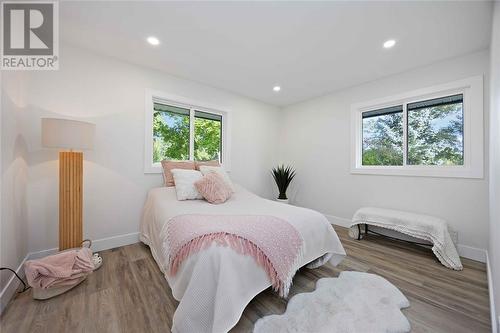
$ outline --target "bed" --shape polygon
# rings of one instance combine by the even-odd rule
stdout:
[[[168,265],[162,247],[167,245],[162,238],[162,230],[173,217],[185,214],[270,215],[286,220],[298,231],[304,242],[304,249],[301,265],[311,268],[318,267],[328,262],[336,266],[345,256],[344,249],[332,226],[322,214],[312,210],[284,204],[264,199],[252,193],[241,186],[235,185],[236,191],[228,201],[219,205],[213,205],[203,200],[195,200],[177,201],[175,187],[163,187],[150,190],[144,208],[140,229],[140,240],[149,246],[154,258],[169,284],[174,298],[180,302],[173,317],[172,332],[227,332],[238,322],[247,304],[259,293],[271,286],[271,282],[263,269],[257,265],[252,257],[241,255],[227,247],[212,245],[206,249],[187,258],[173,277],[166,274]]]

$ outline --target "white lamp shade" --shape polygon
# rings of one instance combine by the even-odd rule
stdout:
[[[82,150],[88,150],[93,148],[95,131],[95,124],[79,121],[65,119],[49,118],[42,118],[42,146],[50,148],[60,148]]]

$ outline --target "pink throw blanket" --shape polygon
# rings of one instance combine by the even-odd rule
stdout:
[[[165,251],[165,256],[168,260],[168,274],[175,275],[183,261],[190,255],[207,248],[213,243],[222,246],[228,246],[240,254],[252,256],[256,261],[266,272],[269,277],[274,290],[279,292],[280,296],[287,297],[295,273],[298,269],[301,262],[303,249],[303,241],[300,235],[294,227],[286,221],[272,216],[242,215],[201,215],[191,214],[178,216],[171,219],[164,230],[166,234],[165,243],[163,247]]]
[[[80,277],[84,276],[93,271],[94,267],[92,260],[92,251],[88,248],[82,248],[62,252],[39,259],[26,261],[24,266],[25,272],[29,285],[35,288],[41,288],[45,289],[51,287],[67,286],[75,283]]]

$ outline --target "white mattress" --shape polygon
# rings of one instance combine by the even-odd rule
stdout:
[[[254,258],[238,254],[229,248],[213,245],[207,249],[188,258],[181,266],[177,274],[173,277],[165,276],[172,290],[174,298],[181,301],[174,315],[172,332],[215,332],[226,332],[238,322],[244,309],[251,299],[271,285],[266,273],[255,263]],[[286,220],[294,226],[303,238],[305,248],[302,265],[311,264],[307,267],[316,267],[328,260],[332,265],[337,265],[346,254],[333,228],[323,215],[315,211],[263,199],[236,184],[236,193],[224,204],[214,205],[202,200],[177,201],[174,187],[163,187],[150,190],[144,209],[141,225],[141,241],[150,246],[154,258],[162,271],[166,273],[167,261],[163,254],[162,230],[170,219],[182,214],[271,215]]]

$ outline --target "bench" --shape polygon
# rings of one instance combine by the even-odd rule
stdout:
[[[371,233],[427,246],[431,246],[433,252],[441,263],[446,267],[456,270],[462,270],[463,268],[460,258],[448,230],[448,226],[446,221],[436,217],[408,212],[372,207],[365,207],[358,210],[353,216],[349,232],[349,237],[359,240],[366,234]],[[409,236],[409,239],[402,239],[385,235],[369,227],[371,226],[391,230],[404,235]]]

